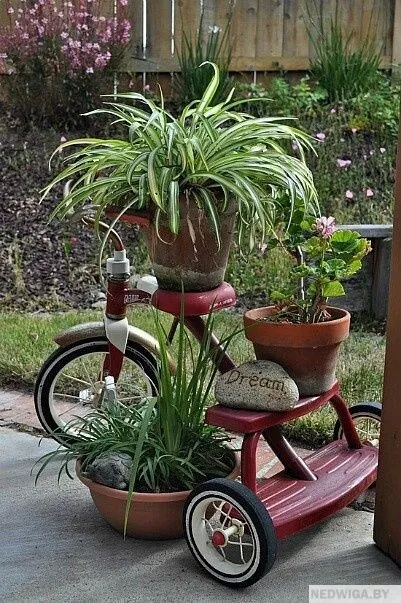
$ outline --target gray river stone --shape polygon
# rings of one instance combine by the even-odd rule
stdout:
[[[263,411],[284,411],[293,408],[299,398],[299,393],[297,385],[284,369],[276,363],[265,360],[255,360],[243,364],[225,373],[218,378],[215,389],[215,397],[220,404],[235,408]]]
[[[130,472],[132,467],[132,458],[126,453],[113,452],[107,453],[95,459],[87,465],[86,470],[83,475],[93,481],[109,487],[121,490],[128,490],[130,476]]]

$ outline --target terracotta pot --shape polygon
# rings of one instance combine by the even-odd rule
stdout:
[[[143,539],[153,539],[162,540],[179,538],[183,536],[182,516],[184,504],[190,492],[189,490],[180,492],[166,493],[133,493],[128,519],[126,535],[131,537]],[[88,487],[93,500],[99,512],[104,519],[108,523],[120,533],[124,533],[124,523],[127,495],[127,491],[119,490],[102,485],[82,476],[81,471],[81,464],[79,459],[76,464],[76,473],[81,482]],[[240,465],[239,458],[235,455],[235,467],[228,477],[234,479],[240,474]]]
[[[220,249],[217,242],[215,233],[207,214],[199,209],[195,202],[182,196],[180,202],[180,211],[181,217],[178,235],[171,234],[166,219],[160,221],[158,232],[154,221],[151,217],[150,227],[144,230],[154,273],[161,288],[169,290],[181,291],[183,286],[185,291],[204,291],[213,289],[221,285],[224,279],[231,244],[234,232],[236,212],[234,203],[229,207],[228,211],[220,215]]]
[[[247,311],[244,316],[245,333],[247,338],[252,341],[257,359],[271,360],[281,365],[296,382],[301,396],[318,395],[330,389],[336,381],[335,372],[338,360],[340,343],[348,337],[350,324],[350,314],[345,310],[331,307],[327,308],[333,320],[311,324],[295,324],[284,322],[273,322],[263,319],[271,315],[275,310],[275,306],[270,306]]]

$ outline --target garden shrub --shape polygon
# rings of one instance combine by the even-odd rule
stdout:
[[[0,56],[5,62],[9,76],[4,79],[13,116],[17,117],[23,125],[50,126],[60,129],[77,129],[87,124],[79,115],[99,105],[99,95],[105,75],[114,73],[121,61],[124,49],[130,40],[130,24],[126,17],[127,0],[118,0],[116,17],[106,17],[101,13],[100,0],[90,0],[64,1],[61,5],[55,0],[39,0],[32,5],[22,0],[18,9],[14,9],[12,2],[8,0],[9,24],[0,31]]]

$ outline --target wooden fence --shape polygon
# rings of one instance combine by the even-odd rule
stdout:
[[[133,72],[172,72],[178,69],[176,50],[180,45],[183,23],[188,36],[198,28],[202,5],[204,13],[203,19],[204,31],[216,25],[223,28],[227,22],[227,16],[232,6],[231,33],[232,53],[231,70],[240,72],[298,71],[307,69],[313,50],[308,34],[308,6],[311,13],[318,7],[324,22],[328,23],[337,11],[338,19],[345,34],[352,34],[352,43],[355,47],[368,37],[376,42],[382,53],[382,65],[388,67],[394,62],[401,62],[401,0],[234,0],[147,0],[130,0],[133,26],[133,38],[132,56],[127,65]]]
[[[388,67],[395,63],[401,63],[401,0],[128,0],[132,28],[132,43],[127,56],[127,70],[132,73],[170,73],[178,70],[176,50],[180,48],[182,27],[189,36],[197,31],[202,9],[204,30],[214,26],[224,27],[227,22],[227,16],[232,10],[231,31],[232,59],[230,68],[235,72],[251,72],[254,78],[260,73],[280,70],[299,71],[307,69],[313,50],[307,31],[307,6],[313,13],[318,6],[324,22],[328,23],[338,10],[338,21],[346,34],[352,34],[352,42],[355,47],[368,37],[376,42],[382,54],[382,65]],[[0,0],[0,25],[7,23],[6,0]],[[100,0],[106,14],[112,14],[115,0]],[[15,6],[19,5],[20,0],[12,0]]]

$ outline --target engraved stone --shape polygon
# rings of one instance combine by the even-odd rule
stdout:
[[[276,363],[265,360],[255,360],[243,364],[225,373],[218,378],[215,389],[215,397],[220,404],[231,407],[262,411],[284,411],[293,408],[299,398],[299,393],[296,383],[281,366]]]

